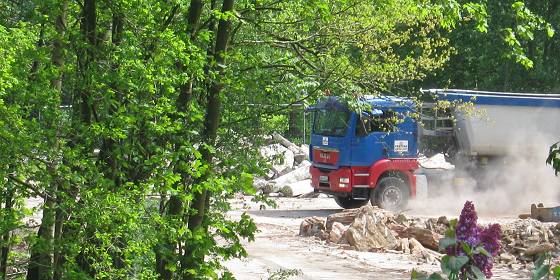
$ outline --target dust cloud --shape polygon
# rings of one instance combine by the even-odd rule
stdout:
[[[531,141],[513,145],[507,156],[490,159],[477,167],[473,164],[467,168],[457,168],[451,171],[435,170],[424,170],[428,177],[429,195],[427,199],[411,201],[407,212],[422,215],[435,215],[458,216],[466,200],[473,200],[479,216],[490,217],[515,217],[522,213],[530,213],[530,205],[541,203],[546,207],[560,206],[560,178],[555,176],[552,167],[545,163],[551,145],[559,139],[559,135],[550,136],[542,135],[538,137],[532,136],[518,137],[519,141]]]

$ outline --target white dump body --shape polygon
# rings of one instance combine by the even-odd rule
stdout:
[[[560,109],[551,107],[512,106],[474,104],[474,112],[463,113],[459,112],[455,114],[456,119],[455,134],[461,150],[471,155],[484,156],[498,156],[512,154],[529,154],[538,152],[554,143],[560,141]]]
[[[552,145],[560,140],[560,95],[556,94],[510,93],[445,89],[447,90],[436,89],[427,91],[436,94],[439,100],[445,100],[461,104],[470,103],[474,106],[458,106],[463,110],[455,109],[455,117],[454,134],[462,152],[469,155],[478,156],[497,156],[526,154],[524,155],[540,154]]]

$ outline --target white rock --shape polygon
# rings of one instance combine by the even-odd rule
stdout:
[[[272,170],[277,174],[280,173],[286,169],[293,167],[294,163],[294,153],[287,148],[279,144],[274,144],[261,148],[260,151],[261,155],[265,158],[269,159],[272,166]]]
[[[295,196],[300,196],[300,195],[308,193],[313,192],[314,188],[311,186],[311,182],[310,178],[305,180],[299,181],[288,185],[292,190],[292,195]]]
[[[399,244],[393,232],[386,226],[385,221],[386,219],[383,211],[375,208],[370,205],[361,207],[355,219],[346,232],[345,236],[349,244],[355,247],[360,251],[369,251],[372,249],[378,249],[382,248],[387,249],[395,249]]]
[[[277,178],[270,182],[278,186],[282,186],[287,185],[298,182],[303,180],[310,179],[309,167],[312,164],[308,161],[303,161],[298,168],[291,172]]]
[[[456,167],[452,164],[446,161],[444,156],[441,152],[429,158],[425,157],[420,157],[418,160],[421,167],[428,169],[440,169],[451,170],[455,168]]]

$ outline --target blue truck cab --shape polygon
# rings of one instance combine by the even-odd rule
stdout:
[[[336,201],[342,208],[353,208],[363,206],[369,201],[374,205],[390,209],[399,209],[405,207],[409,198],[416,195],[416,181],[414,172],[418,167],[418,124],[412,116],[415,107],[413,101],[397,97],[385,96],[366,96],[359,100],[367,109],[357,112],[350,109],[347,103],[336,97],[327,97],[308,109],[313,112],[313,120],[310,147],[310,152],[312,185],[316,191],[334,195]]]

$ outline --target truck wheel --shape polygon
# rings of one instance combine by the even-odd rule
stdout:
[[[347,197],[343,197],[335,196],[334,198],[336,203],[341,207],[345,209],[347,209],[358,208],[367,204],[369,200],[356,200],[349,196]]]
[[[371,199],[373,205],[377,205],[382,208],[387,210],[394,211],[403,210],[408,203],[409,197],[409,192],[405,182],[401,178],[395,177],[384,177],[378,181],[374,194]]]

